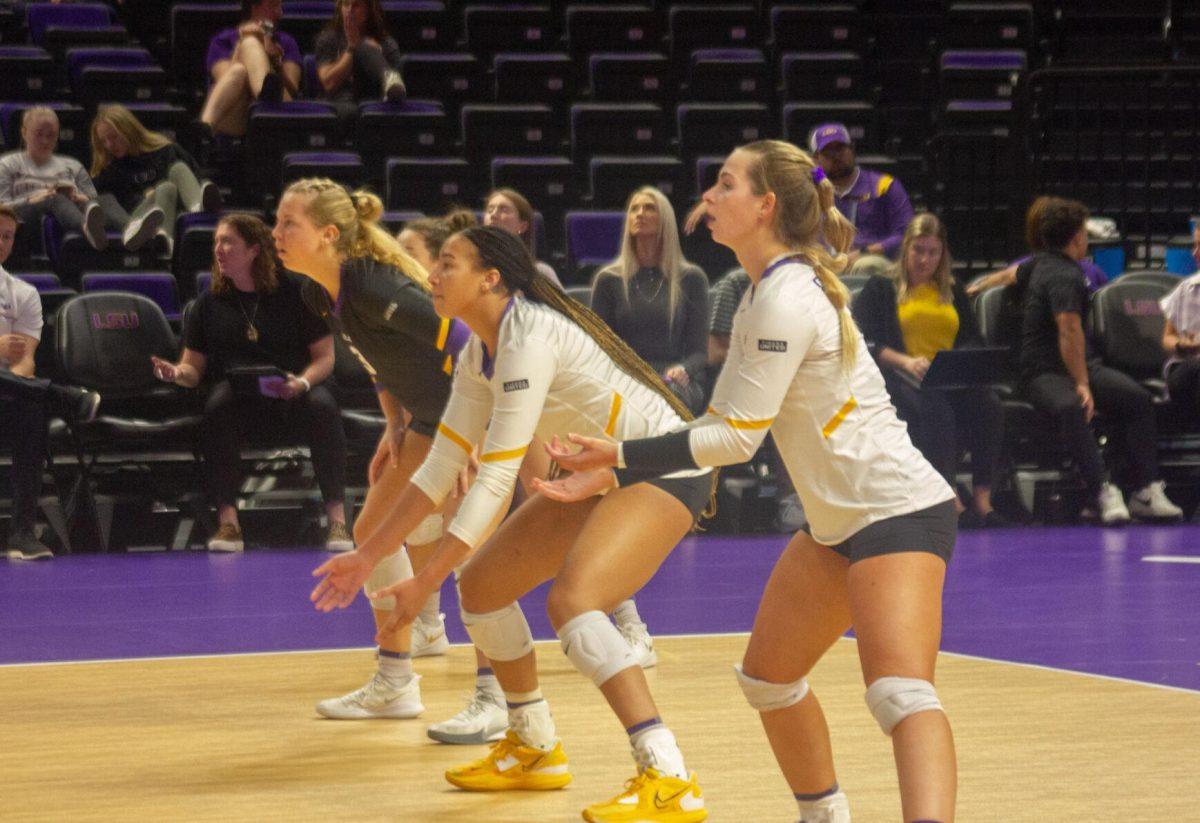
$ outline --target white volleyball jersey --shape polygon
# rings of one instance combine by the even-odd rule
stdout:
[[[519,466],[534,436],[546,442],[555,435],[563,437],[572,432],[613,441],[650,437],[683,428],[686,424],[663,397],[619,368],[588,334],[558,311],[514,296],[501,322],[496,355],[490,359],[480,339],[473,334],[459,354],[450,397],[428,457],[410,480],[437,504],[448,495],[475,444],[482,439],[481,470],[447,531],[474,548],[515,485]],[[670,476],[693,476],[710,472],[708,468],[682,471]]]
[[[716,384],[708,415],[691,424],[689,443],[696,465],[719,466],[748,460],[771,430],[804,508],[814,539],[825,545],[839,544],[872,522],[917,511],[953,498],[951,488],[910,441],[906,426],[897,416],[880,373],[859,333],[854,367],[847,373],[842,363],[839,315],[827,298],[813,269],[796,257],[773,265],[760,283],[746,292],[735,315],[727,359]]]

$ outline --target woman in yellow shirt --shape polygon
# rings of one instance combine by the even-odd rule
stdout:
[[[899,416],[907,422],[915,445],[953,486],[963,450],[971,452],[973,490],[970,509],[958,500],[962,526],[1005,526],[1005,521],[992,507],[991,489],[1002,445],[1003,411],[998,396],[988,387],[946,390],[919,387],[937,351],[981,345],[977,324],[965,291],[953,278],[945,225],[933,214],[924,213],[913,218],[906,230],[897,262],[888,275],[872,277],[854,302],[853,315],[867,341],[874,344],[877,358]]]

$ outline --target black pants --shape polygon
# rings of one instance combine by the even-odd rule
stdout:
[[[971,453],[973,484],[980,486],[992,486],[995,480],[1003,438],[1003,406],[992,388],[982,387],[957,390],[923,389],[915,387],[889,370],[885,375],[887,386],[900,418],[906,422],[914,444],[953,488],[963,450]]]
[[[1192,414],[1200,409],[1200,359],[1190,359],[1174,364],[1167,375],[1167,383],[1171,401]]]
[[[343,502],[346,479],[346,443],[337,403],[327,387],[320,385],[290,401],[262,398],[237,397],[226,380],[215,385],[206,402],[201,427],[200,441],[206,487],[212,502],[217,506],[234,505],[241,480],[240,438],[252,432],[270,432],[273,440],[281,433],[308,442],[314,470],[323,499],[327,503]]]
[[[49,380],[23,378],[0,370],[0,440],[12,448],[12,468],[11,472],[13,511],[10,535],[20,531],[32,531],[37,519],[37,503],[41,489],[48,434],[47,402],[51,394]]]
[[[1088,379],[1097,412],[1114,423],[1112,441],[1126,460],[1131,487],[1137,490],[1158,479],[1157,430],[1150,394],[1128,375],[1092,361],[1088,363]],[[1059,435],[1085,482],[1089,495],[1097,494],[1105,478],[1103,459],[1074,389],[1074,380],[1065,374],[1045,373],[1031,379],[1026,383],[1026,392],[1032,405],[1055,418]]]
[[[17,242],[13,257],[24,262],[34,250],[42,248],[41,235],[42,218],[46,215],[53,215],[65,233],[80,233],[82,229],[83,213],[88,204],[79,205],[64,195],[55,194],[37,203],[25,203],[17,207],[20,223]],[[129,215],[112,195],[101,195],[97,200],[104,215],[106,228],[123,231],[129,221]]]
[[[384,88],[384,74],[391,69],[380,49],[364,42],[352,49],[352,68],[349,82],[332,98],[328,100],[341,120],[345,122],[351,121],[358,115],[358,103],[381,101]]]

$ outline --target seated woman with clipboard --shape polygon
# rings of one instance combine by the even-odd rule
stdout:
[[[207,543],[209,551],[241,551],[244,546],[235,500],[241,482],[239,438],[253,431],[282,431],[309,445],[314,470],[330,521],[325,548],[343,552],[354,547],[345,523],[346,444],[337,403],[324,383],[334,366],[334,340],[324,322],[301,299],[300,281],[279,266],[270,230],[257,216],[231,213],[220,220],[215,233],[213,276],[210,289],[198,297],[185,324],[183,353],[177,364],[152,357],[156,378],[191,388],[206,380],[210,385],[203,415],[200,440],[206,489],[217,510],[218,530]]]
[[[934,214],[924,213],[915,217],[906,228],[898,260],[888,276],[871,277],[854,302],[853,315],[868,343],[872,344],[890,395],[916,446],[953,487],[963,449],[971,453],[973,490],[970,509],[960,500],[956,500],[961,526],[999,527],[1007,524],[991,505],[991,488],[1000,455],[1003,433],[1003,409],[998,397],[981,372],[979,382],[967,380],[947,361],[946,378],[935,381],[941,385],[924,385],[928,373],[939,352],[964,352],[982,346],[976,321],[964,289],[953,279],[945,226]],[[991,362],[993,374],[1002,362],[993,349],[979,351],[985,366]]]

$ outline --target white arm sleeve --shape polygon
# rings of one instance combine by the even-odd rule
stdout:
[[[493,398],[492,415],[481,457],[481,469],[448,529],[449,533],[474,548],[505,503],[515,484],[519,468],[537,428],[549,389],[558,368],[556,351],[550,343],[536,338],[527,338],[518,344],[510,344],[498,353],[492,385]]]
[[[469,373],[465,362],[461,361],[455,371],[451,395],[429,452],[422,464],[409,480],[439,506],[452,489],[462,468],[467,464],[470,453],[482,437],[492,410],[492,395],[487,385]]]
[[[748,326],[737,330],[713,395],[712,407],[723,425],[713,425],[716,421],[711,413],[700,420],[690,431],[689,440],[692,456],[698,466],[717,466],[735,464],[749,460],[761,444],[777,414],[800,366],[817,338],[817,324],[810,310],[773,301],[755,307],[754,311],[743,316]]]

